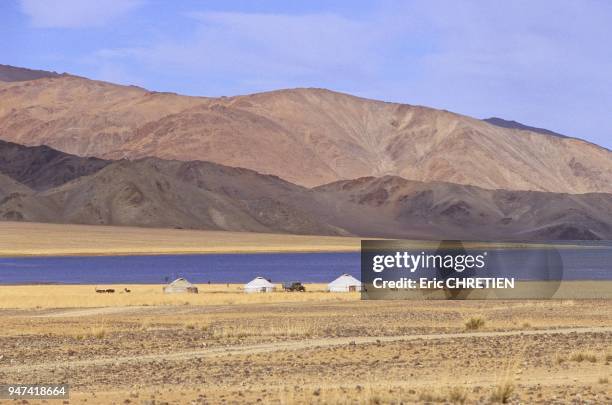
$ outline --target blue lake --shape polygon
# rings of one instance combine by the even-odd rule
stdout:
[[[104,284],[121,283],[138,284],[163,283],[168,279],[183,277],[194,283],[245,283],[257,276],[263,276],[275,282],[291,281],[314,282],[328,282],[345,272],[359,278],[360,268],[360,255],[356,253],[297,253],[269,254],[256,254],[167,255],[151,256],[108,256],[86,257],[0,258],[0,284],[56,283],[73,284]]]
[[[134,284],[163,283],[178,277],[184,277],[195,283],[244,283],[257,276],[263,276],[275,282],[291,281],[314,282],[328,282],[345,272],[360,279],[360,253],[264,253],[257,254],[166,255],[134,256],[55,257],[0,258],[0,284],[60,283],[65,284]],[[607,246],[603,248],[581,250],[559,249],[563,262],[563,280],[612,280],[612,250]],[[512,274],[496,274],[492,271],[489,276],[513,276],[519,279],[534,279],[533,275],[527,274],[520,265],[523,254],[519,251],[509,251],[504,259],[504,269],[512,268]]]

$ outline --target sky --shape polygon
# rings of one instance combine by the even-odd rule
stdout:
[[[63,72],[160,91],[170,91],[188,95],[216,96],[244,94],[282,88],[321,87],[376,99],[433,107],[481,118],[496,116],[578,137],[612,149],[612,2],[604,0],[473,1],[469,0],[375,1],[348,0],[342,1],[231,0],[175,1],[153,0],[1,0],[0,5],[0,63]]]

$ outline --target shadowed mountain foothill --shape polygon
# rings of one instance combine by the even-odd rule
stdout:
[[[371,208],[392,221],[395,234],[408,237],[421,233],[437,238],[518,240],[575,239],[609,239],[612,235],[612,194],[594,193],[576,195],[568,194],[525,191],[491,190],[476,187],[437,182],[426,183],[411,181],[397,177],[387,176],[382,178],[367,178],[338,182],[315,188],[320,194],[333,196],[341,201]]]
[[[249,169],[235,168],[208,162],[167,160],[148,158],[133,160],[105,161],[68,155],[46,147],[29,147],[5,143],[1,153],[5,158],[0,165],[0,216],[3,220],[87,224],[114,225],[325,235],[348,235],[434,239],[458,238],[463,239],[533,240],[568,239],[612,239],[612,194],[592,193],[579,195],[524,191],[490,190],[477,187],[439,182],[422,183],[393,176],[369,177],[337,182],[310,189],[288,182],[276,176],[260,174]],[[45,166],[43,182],[31,182],[29,173],[24,173],[24,162],[39,162],[31,165],[34,172]],[[20,181],[29,181],[29,187]]]
[[[85,158],[64,153],[45,146],[27,147],[9,142],[0,141],[0,171],[21,183],[39,191],[61,185],[76,178],[94,173],[111,163],[111,161],[94,158]]]

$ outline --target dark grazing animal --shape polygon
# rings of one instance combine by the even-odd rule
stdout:
[[[97,293],[114,293],[115,291],[115,289],[98,289],[96,286],[95,291]]]

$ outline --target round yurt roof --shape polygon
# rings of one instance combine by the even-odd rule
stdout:
[[[329,286],[337,286],[360,285],[361,283],[359,280],[354,277],[350,275],[345,273],[340,276],[331,282],[330,281]]]
[[[257,277],[245,285],[245,287],[256,287],[260,288],[265,287],[274,287],[274,285],[266,279],[262,277]]]
[[[170,283],[169,286],[176,287],[190,287],[194,285],[188,281],[184,278],[178,278]]]

